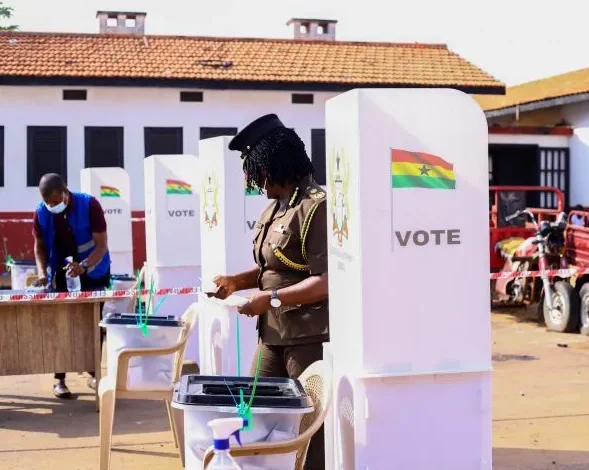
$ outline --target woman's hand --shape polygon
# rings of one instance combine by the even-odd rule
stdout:
[[[209,297],[213,296],[220,299],[224,300],[231,295],[237,290],[237,283],[235,279],[231,276],[217,276],[212,280],[217,287],[216,292],[212,293],[206,293]]]
[[[264,314],[269,310],[271,306],[270,301],[271,297],[269,292],[265,291],[259,291],[250,297],[247,303],[237,309],[239,313],[250,317],[257,316]]]

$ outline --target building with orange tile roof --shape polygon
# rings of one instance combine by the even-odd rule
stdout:
[[[145,13],[118,13],[126,21],[135,21],[135,26],[108,27],[108,19],[114,19],[111,12],[99,12],[100,34],[42,33],[0,33],[0,84],[71,85],[153,86],[216,89],[254,89],[328,91],[341,91],[361,87],[452,87],[471,93],[504,93],[504,84],[450,50],[442,44],[347,42],[335,40],[335,21],[295,19],[288,21],[295,29],[294,39],[227,38],[175,36],[150,36],[144,34]],[[327,31],[322,34],[313,34],[322,28]],[[301,33],[307,27],[308,33]]]
[[[504,84],[441,44],[409,44],[336,41],[336,20],[294,18],[287,23],[293,28],[293,39],[231,38],[145,35],[146,14],[142,12],[118,12],[98,11],[98,34],[17,32],[0,32],[0,186],[8,197],[0,198],[0,217],[32,211],[38,200],[38,178],[48,171],[65,175],[72,190],[78,189],[81,168],[92,166],[122,166],[131,174],[132,210],[142,211],[144,206],[143,157],[153,154],[197,153],[199,139],[221,135],[230,135],[259,115],[274,112],[299,133],[315,163],[318,182],[325,183],[325,157],[324,105],[326,100],[344,91],[364,87],[448,87],[479,95],[505,93]]]
[[[489,123],[490,139],[500,140],[500,145],[490,148],[490,165],[495,167],[499,173],[498,179],[502,181],[525,181],[541,185],[555,185],[564,191],[570,205],[589,206],[589,186],[586,181],[589,174],[589,67],[508,87],[504,96],[478,95],[474,96],[485,112]],[[529,172],[517,171],[521,167],[527,167]]]

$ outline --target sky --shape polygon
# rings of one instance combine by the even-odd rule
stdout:
[[[16,10],[12,22],[25,31],[98,32],[98,23],[95,17],[96,10],[147,11],[146,34],[159,34],[209,36],[291,38],[293,30],[285,24],[290,17],[305,17],[338,20],[336,35],[338,40],[365,41],[444,43],[452,50],[508,85],[512,85],[577,69],[589,67],[587,15],[589,11],[589,1],[581,0],[414,0],[234,0],[1,0]]]

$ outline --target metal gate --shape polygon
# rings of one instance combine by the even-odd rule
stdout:
[[[569,180],[570,176],[569,167],[569,162],[570,156],[568,148],[540,148],[539,151],[540,166],[540,186],[553,186],[558,188],[564,193],[565,199],[565,207],[569,207]],[[540,194],[540,208],[556,209],[557,205],[556,194],[544,192]]]

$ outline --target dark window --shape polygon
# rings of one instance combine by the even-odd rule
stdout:
[[[47,126],[29,126],[27,129],[27,186],[32,187],[38,186],[41,177],[47,173],[56,173],[61,175],[65,180],[67,177],[67,127]]]
[[[123,127],[85,127],[85,168],[106,167],[119,167],[124,168],[124,151],[123,146],[124,132]]]
[[[237,134],[238,128],[226,128],[218,127],[220,128],[210,127],[200,127],[200,140],[216,137],[223,136],[233,136]]]
[[[489,154],[488,157],[488,173],[489,185],[492,185],[493,177],[493,160],[492,155]]]
[[[167,127],[163,128],[147,127],[144,130],[145,157],[153,155],[158,155],[183,154],[183,128],[179,127]]]
[[[322,185],[326,185],[326,154],[325,133],[325,129],[311,129],[311,146],[312,160],[315,171],[315,179],[318,184]]]
[[[180,92],[180,101],[183,102],[203,102],[203,92],[199,91],[193,91],[189,92],[187,91],[184,91]]]
[[[0,126],[0,186],[4,186],[4,151],[5,153],[4,146],[4,127]]]
[[[494,186],[539,186],[540,180],[539,147],[536,145],[512,144],[489,144],[489,154],[492,160],[491,166],[492,170],[490,183]],[[535,191],[528,191],[523,194],[526,207],[539,207],[539,192]]]
[[[79,100],[83,101],[87,100],[87,90],[63,90],[63,100]]]
[[[540,148],[540,186],[552,186],[558,188],[564,193],[565,199],[565,207],[568,207],[569,201],[569,185],[570,181],[569,162],[570,157],[568,148]],[[540,196],[540,208],[556,209],[558,200],[555,193],[551,192],[543,192]]]
[[[313,104],[314,102],[314,96],[313,94],[309,94],[293,93],[291,96],[291,102],[294,104]]]

